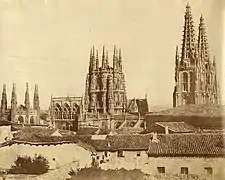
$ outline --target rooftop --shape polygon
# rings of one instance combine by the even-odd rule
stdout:
[[[148,152],[150,156],[198,156],[205,157],[209,156],[213,157],[218,156],[224,156],[225,154],[224,147],[220,145],[224,142],[224,134],[220,132],[208,133],[194,133],[162,134],[157,135],[158,142],[152,142],[153,134],[121,135],[122,134],[110,135],[106,135],[105,139],[97,138],[92,139],[92,135],[80,135],[70,134],[66,132],[61,131],[62,137],[52,137],[51,134],[55,131],[50,129],[32,128],[26,128],[16,134],[15,135],[13,140],[19,142],[26,142],[39,144],[64,143],[64,142],[69,143],[69,142],[73,143],[82,142],[89,147],[93,147],[97,151],[115,151],[119,150],[138,151],[144,151]]]
[[[221,117],[225,115],[225,106],[223,106],[212,104],[207,104],[197,105],[189,104],[191,105],[186,105],[173,108],[157,112],[154,112],[150,114],[148,114],[149,116],[153,115],[170,116],[193,116],[210,117]]]
[[[168,127],[168,131],[169,130],[176,133],[182,133],[193,132],[197,130],[196,128],[184,122],[156,122],[155,125],[158,125],[165,128],[166,127]]]

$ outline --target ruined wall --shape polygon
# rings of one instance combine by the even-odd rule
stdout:
[[[43,145],[45,146],[40,145],[36,146],[36,145],[14,144],[11,146],[0,147],[0,168],[2,168],[6,169],[10,168],[16,159],[18,155],[23,156],[27,155],[32,157],[36,154],[39,155],[39,154],[45,157],[46,157],[50,164],[50,169],[52,169],[55,167],[55,163],[53,160],[54,157],[59,166],[61,166],[70,163],[73,161],[79,161],[79,166],[81,167],[90,166],[92,161],[91,152],[81,147],[76,144],[71,144],[53,145],[47,146],[49,145]]]

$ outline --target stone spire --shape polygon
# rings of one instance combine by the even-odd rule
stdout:
[[[29,93],[28,83],[26,83],[26,87],[25,98],[24,105],[25,103],[25,108],[28,110],[30,108],[30,104]]]
[[[118,64],[119,67],[119,70],[122,71],[122,58],[121,47],[119,50],[119,57],[118,62],[119,66]]]
[[[189,59],[193,57],[195,53],[195,37],[194,30],[193,19],[191,11],[191,8],[189,4],[187,4],[186,9],[186,10],[184,18],[185,20],[183,34],[182,47],[182,51],[181,56],[182,60],[187,59]]]
[[[33,109],[38,110],[40,110],[39,99],[38,89],[38,85],[36,83],[35,85],[34,95],[33,104]]]
[[[208,61],[209,59],[209,52],[207,38],[205,25],[203,16],[201,14],[199,27],[198,42],[198,49],[199,57],[204,61]]]
[[[96,50],[96,69],[98,72],[99,68],[99,61],[98,54],[98,50]]]
[[[178,80],[178,76],[179,76],[178,72],[179,70],[179,66],[180,62],[179,61],[179,57],[178,46],[176,46],[176,50],[175,61],[175,82],[179,81]]]
[[[105,46],[103,46],[103,50],[102,59],[102,69],[106,69],[107,67],[107,56],[105,50]]]
[[[89,69],[89,71],[90,73],[96,70],[96,65],[95,54],[95,50],[94,45],[91,49],[90,54]]]
[[[6,110],[7,108],[7,99],[6,86],[7,85],[3,84],[3,90],[2,94],[1,107],[2,110]]]
[[[113,60],[113,69],[116,70],[117,69],[118,59],[118,54],[116,46],[114,46]]]
[[[113,84],[113,78],[111,74],[108,76],[108,112],[111,114],[115,113],[114,112],[114,99]]]
[[[16,85],[17,84],[13,83],[12,95],[11,100],[11,107],[13,108],[17,106],[17,98],[16,89]]]

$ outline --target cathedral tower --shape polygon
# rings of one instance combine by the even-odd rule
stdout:
[[[30,108],[30,103],[29,94],[29,90],[28,83],[26,83],[26,88],[25,97],[25,101],[24,102],[26,110],[29,110]]]
[[[127,99],[126,94],[125,81],[124,74],[122,68],[122,59],[121,50],[118,51],[116,47],[114,47],[113,58],[113,64],[112,68],[109,64],[109,59],[108,52],[103,45],[102,56],[102,60],[101,67],[99,67],[99,63],[98,52],[94,50],[94,46],[91,50],[90,54],[89,71],[86,80],[85,95],[84,99],[85,103],[85,108],[87,112],[95,113],[110,114],[116,114],[124,112],[126,108],[127,103],[126,102]]]
[[[33,108],[34,110],[38,110],[39,111],[40,110],[39,99],[38,89],[38,85],[36,83],[35,85],[34,93],[33,104]]]
[[[16,87],[15,83],[13,83],[12,93],[11,102],[11,121],[13,121],[14,123],[16,112],[17,104],[17,100]]]
[[[204,20],[201,15],[200,20],[199,29],[197,41],[196,39],[194,31],[193,16],[192,18],[191,8],[189,4],[187,4],[184,19],[184,26],[182,44],[181,57],[178,52],[178,47],[176,48],[175,63],[175,85],[173,95],[173,105],[174,107],[182,105],[191,104],[218,103],[218,93],[216,75],[215,61],[210,59],[209,54],[208,45],[205,26]]]

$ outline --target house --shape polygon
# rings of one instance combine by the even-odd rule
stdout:
[[[17,132],[19,133],[14,134],[14,138],[10,141],[0,144],[0,168],[5,169],[9,169],[16,159],[18,155],[23,156],[28,156],[33,157],[36,155],[41,155],[47,159],[50,165],[50,169],[54,169],[56,167],[55,164],[60,167],[73,162],[79,162],[79,168],[90,167],[92,162],[92,154],[95,154],[95,149],[91,146],[85,143],[78,140],[75,135],[71,134],[66,134],[63,130],[59,131],[55,131],[54,129],[42,128],[31,128],[33,127],[28,128],[24,128]]]
[[[152,133],[154,134],[122,135],[107,136],[103,139],[94,139],[85,137],[80,137],[81,139],[95,148],[97,152],[95,159],[98,163],[100,167],[106,170],[111,169],[123,168],[128,169],[139,169],[148,174],[203,174],[212,176],[216,179],[221,176],[225,161],[225,153],[223,143],[224,135],[220,133],[184,133],[162,134]]]

